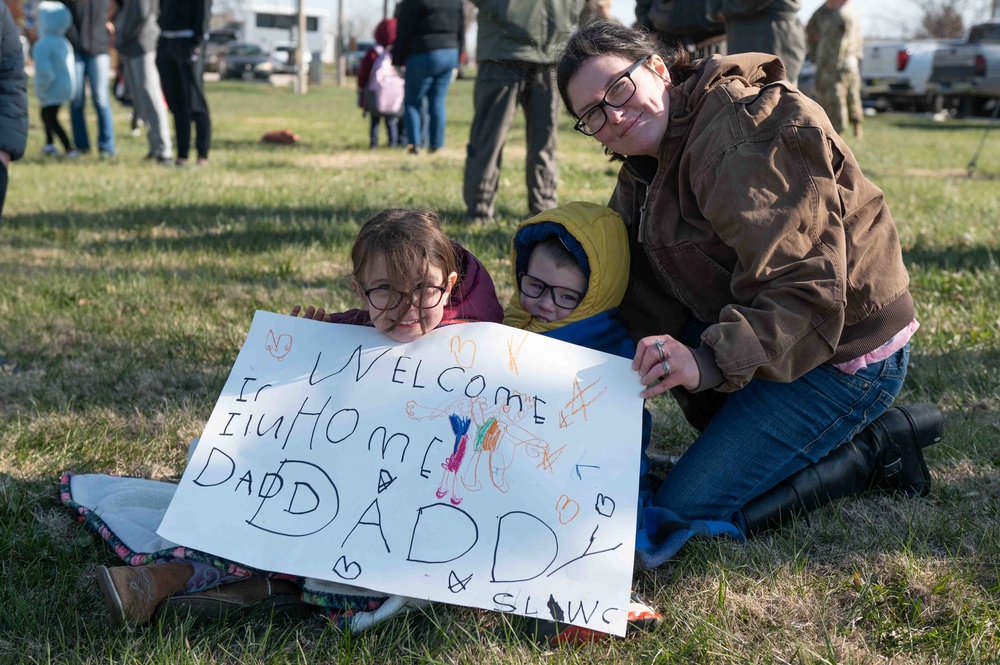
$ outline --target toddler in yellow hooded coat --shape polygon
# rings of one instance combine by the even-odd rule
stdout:
[[[571,202],[540,213],[519,225],[512,240],[511,257],[517,288],[503,315],[505,324],[579,345],[632,359],[636,349],[626,329],[616,315],[627,286],[630,260],[626,230],[622,218],[610,208],[586,202]]]
[[[625,327],[617,317],[617,311],[627,288],[630,260],[625,224],[619,214],[604,206],[583,202],[573,202],[542,212],[519,225],[512,240],[511,256],[517,288],[504,312],[504,324],[632,360],[636,348]],[[584,628],[541,620],[537,622],[536,636],[548,644],[588,642],[604,635]],[[651,498],[651,489],[645,477],[648,466],[647,449],[651,428],[651,416],[643,409],[642,450],[638,530],[642,532],[642,508]],[[633,592],[628,614],[629,628],[648,628],[658,624],[663,617]]]

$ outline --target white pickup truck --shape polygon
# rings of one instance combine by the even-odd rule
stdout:
[[[935,105],[935,95],[927,88],[936,51],[954,42],[945,40],[902,41],[898,40],[880,40],[865,42],[861,66],[862,88],[862,98],[880,110],[910,110],[921,111],[932,110]]]
[[[935,94],[940,95],[950,102],[960,102],[960,109],[976,115],[985,111],[989,102],[1000,98],[1000,18],[973,26],[965,42],[944,47],[935,53],[928,88]]]

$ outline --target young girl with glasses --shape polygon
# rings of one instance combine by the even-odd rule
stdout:
[[[351,250],[353,287],[361,301],[362,308],[328,315],[322,308],[294,306],[291,315],[337,323],[372,326],[397,342],[412,342],[438,326],[459,322],[502,322],[503,315],[492,280],[482,263],[464,247],[449,240],[441,229],[438,217],[434,212],[400,209],[386,209],[376,214],[363,225]]]
[[[374,215],[361,228],[351,250],[353,285],[363,307],[329,315],[322,308],[294,306],[291,315],[318,320],[374,327],[396,342],[411,342],[442,325],[463,322],[502,322],[503,314],[493,283],[483,264],[468,250],[446,238],[435,212],[388,208]],[[350,592],[302,591],[299,578],[287,575],[253,573],[236,563],[213,560],[202,553],[179,547],[185,554],[149,565],[98,567],[98,580],[115,625],[133,627],[149,622],[159,612],[210,618],[264,611],[297,615],[326,608],[332,620],[360,631],[403,610],[410,599],[357,589]],[[128,562],[143,557],[118,545],[117,538],[105,529],[101,533]],[[66,488],[64,501],[71,495]]]

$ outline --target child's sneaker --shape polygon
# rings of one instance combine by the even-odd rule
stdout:
[[[47,144],[42,148],[42,152],[44,156],[53,157],[58,156],[59,152],[55,145],[51,144]]]
[[[577,646],[609,638],[611,634],[569,624],[563,624],[553,621],[538,619],[529,623],[529,636],[543,646],[552,647],[569,644]],[[627,621],[627,635],[657,627],[663,620],[662,616],[634,591],[631,593]]]
[[[662,623],[663,619],[662,615],[658,612],[645,600],[634,591],[631,591],[627,623],[627,633],[654,629]]]
[[[75,150],[71,150],[68,152],[66,152],[63,156],[64,159],[70,159],[68,160],[76,159],[78,156],[78,152]]]

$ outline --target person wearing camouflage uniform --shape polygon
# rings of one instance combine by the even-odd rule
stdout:
[[[842,135],[848,121],[853,127],[855,138],[862,138],[862,117],[860,63],[863,53],[863,44],[859,18],[852,8],[847,6],[848,0],[827,0],[812,16],[806,26],[811,48],[810,55],[816,66],[816,88],[821,105],[828,115],[835,130]]]
[[[759,52],[777,55],[785,67],[787,80],[796,84],[807,51],[806,36],[797,14],[801,7],[801,0],[707,0],[706,11],[711,20],[723,22],[725,26],[727,49],[729,55],[752,52]]]

